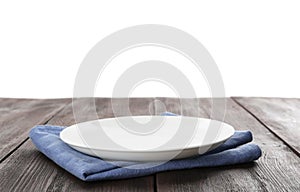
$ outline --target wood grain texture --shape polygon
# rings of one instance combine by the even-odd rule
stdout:
[[[239,130],[251,130],[254,136],[255,143],[259,144],[263,151],[263,156],[257,162],[248,164],[233,166],[228,166],[216,168],[203,168],[187,170],[164,172],[156,175],[157,183],[157,191],[300,191],[300,159],[282,142],[268,130],[250,114],[230,99],[227,99],[227,108],[225,122],[229,123]],[[187,100],[181,107],[177,99],[161,98],[160,100],[166,107],[168,111],[186,115],[204,117],[210,117],[211,111],[211,101],[207,99],[200,99],[200,106],[195,106],[193,100]],[[201,109],[194,110],[198,107]],[[179,110],[180,107],[184,110]]]
[[[0,164],[0,191],[156,191],[268,191],[300,191],[300,159],[293,151],[273,134],[252,115],[231,99],[227,99],[227,108],[225,122],[232,124],[237,130],[251,130],[254,136],[255,143],[259,144],[263,151],[263,155],[257,162],[247,164],[232,166],[227,166],[216,168],[204,168],[176,171],[172,171],[160,173],[155,176],[150,176],[132,179],[122,180],[86,183],[81,181],[53,163],[41,153],[37,151],[29,139]],[[112,104],[111,99],[107,98],[96,99],[95,103],[96,109],[96,117],[92,109],[94,104],[93,100],[86,98],[74,100],[75,106],[79,106],[79,118],[74,119],[72,105],[71,103],[60,109],[59,112],[50,110],[48,115],[42,112],[31,112],[32,106],[39,106],[45,110],[55,106],[55,101],[45,103],[38,101],[21,100],[11,99],[0,99],[0,119],[6,117],[9,119],[9,115],[5,116],[6,112],[12,110],[20,111],[18,110],[23,105],[26,119],[31,119],[36,120],[30,114],[39,117],[47,117],[44,123],[67,126],[79,122],[100,118],[113,117],[116,113],[118,116],[129,115],[140,115],[159,114],[167,110],[178,114],[190,116],[207,117],[211,117],[211,105],[213,101],[206,99],[185,99],[181,100],[181,106],[179,99],[169,98],[137,98],[129,100],[129,110],[125,110],[127,100],[123,99],[113,99],[115,114],[112,108]],[[18,127],[23,123],[21,120],[13,126]],[[23,115],[15,115],[19,118]]]
[[[0,179],[0,191],[7,191],[8,188],[16,191],[96,191],[154,191],[154,176],[143,177],[134,179],[112,181],[90,182],[83,182],[78,179],[53,163],[36,149],[29,139],[25,144],[20,147],[15,153],[4,161],[0,166],[0,171],[2,176]],[[71,103],[51,119],[48,123],[49,124],[61,125],[66,126],[74,124],[75,122],[93,120],[95,115],[92,109],[93,101],[86,98],[74,100],[75,105],[80,106],[80,118],[75,120],[73,113],[73,108]],[[154,100],[150,98],[148,99],[131,99],[129,102],[129,107],[132,114],[138,114],[145,115],[149,114],[149,105],[152,106],[151,103]],[[111,105],[111,99],[105,98],[95,100],[97,115],[101,118],[114,116]],[[119,110],[118,114],[127,113],[128,111],[123,111],[123,105],[120,105],[120,109],[118,105],[115,110]],[[121,103],[127,102],[123,99],[116,99],[112,102]]]
[[[237,102],[252,114],[260,121],[271,131],[275,134],[295,151],[300,158],[300,99],[294,99],[272,98],[233,98]]]
[[[32,99],[18,99],[0,98],[0,162],[2,162],[5,158],[8,155],[17,147],[28,138],[28,134],[30,129],[34,126],[38,124],[43,124],[47,121],[67,104],[72,100],[68,99],[57,99],[53,100],[49,99],[44,100]]]

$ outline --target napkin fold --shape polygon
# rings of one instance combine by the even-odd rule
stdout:
[[[189,158],[168,161],[168,162],[155,166],[148,166],[152,163],[131,162],[125,161],[105,161],[99,158],[90,156],[77,151],[71,148],[60,139],[59,134],[65,127],[61,126],[45,125],[39,125],[32,128],[29,134],[32,142],[37,148],[41,152],[58,165],[80,179],[86,181],[110,180],[119,179],[130,178],[149,175],[159,172],[171,170],[188,169],[202,167],[212,167],[228,165],[232,165],[250,162],[256,160],[260,157],[262,152],[258,145],[251,143],[252,139],[252,135],[250,131],[235,131],[234,135],[223,144],[211,151],[207,153]],[[175,115],[175,114],[167,112],[161,115]]]

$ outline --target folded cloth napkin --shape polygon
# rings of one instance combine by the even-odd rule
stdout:
[[[252,141],[252,135],[250,131],[235,131],[234,135],[223,144],[215,149],[205,154],[189,158],[169,161],[163,164],[156,166],[148,166],[148,163],[129,162],[121,161],[105,161],[99,158],[83,154],[71,148],[60,139],[59,134],[66,127],[47,125],[38,125],[31,129],[30,133],[30,137],[35,146],[45,155],[57,164],[80,179],[86,181],[109,180],[130,178],[148,175],[159,172],[170,170],[188,169],[202,167],[211,167],[237,164],[251,162],[258,159],[261,155],[261,149],[255,143],[248,143]],[[172,113],[165,113],[161,115],[176,115]]]

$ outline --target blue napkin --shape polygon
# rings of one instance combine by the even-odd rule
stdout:
[[[73,149],[66,144],[59,138],[59,133],[66,127],[47,125],[38,125],[31,129],[30,133],[30,137],[35,146],[45,155],[57,164],[75,176],[82,180],[86,181],[109,180],[129,178],[144,176],[164,171],[171,170],[187,169],[203,167],[212,167],[228,165],[232,165],[250,162],[258,159],[261,155],[261,149],[255,143],[248,143],[252,141],[252,135],[250,131],[236,131],[232,137],[219,147],[205,154],[189,158],[176,160],[172,160],[160,165],[151,167],[147,166],[147,163],[128,162],[122,161],[114,162],[105,161],[99,158],[83,154]],[[176,115],[171,113],[165,113],[162,115]],[[116,166],[116,162],[119,166]],[[138,167],[139,169],[133,168]]]

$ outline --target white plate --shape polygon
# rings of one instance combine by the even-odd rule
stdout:
[[[73,125],[64,129],[60,134],[60,138],[72,148],[86,154],[100,157],[104,159],[115,160],[142,161],[162,161],[189,157],[204,153],[215,148],[224,142],[234,134],[234,128],[226,123],[209,119],[179,116],[130,116],[124,117],[102,119],[85,122]]]

